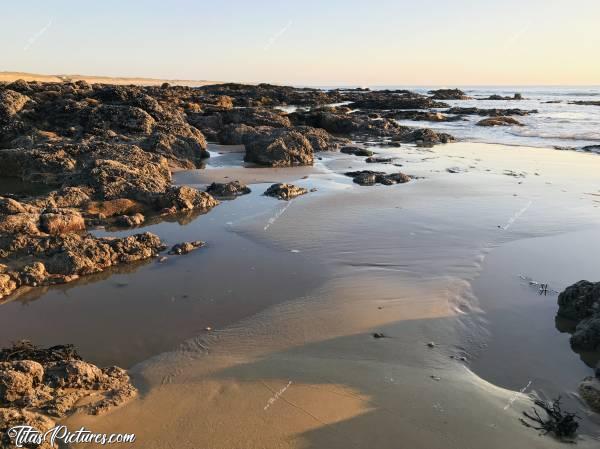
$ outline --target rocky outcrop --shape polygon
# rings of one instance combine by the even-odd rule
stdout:
[[[234,198],[238,196],[247,194],[251,193],[251,189],[247,186],[243,184],[236,180],[226,183],[218,183],[214,182],[206,188],[207,193],[219,198]]]
[[[277,198],[281,200],[290,200],[298,196],[308,193],[306,189],[291,184],[285,183],[278,183],[270,186],[264,193],[264,195],[273,197]]]
[[[495,116],[497,117],[492,117],[484,119],[476,123],[477,126],[491,127],[494,126],[522,126],[524,125],[512,117],[500,116]]]
[[[256,163],[260,165],[275,167],[306,165],[313,165],[313,147],[305,136],[296,131],[285,129],[274,129],[267,134],[258,136],[245,142],[246,150],[245,161]]]
[[[579,321],[600,313],[600,282],[594,283],[586,280],[582,280],[566,288],[558,297],[558,307],[559,305],[558,315],[564,318],[571,320]]]
[[[600,349],[600,282],[594,283],[584,280],[582,280],[566,288],[558,297],[558,306],[559,304],[558,316],[575,322],[576,326],[570,340],[571,345],[575,350],[594,351]]]
[[[56,420],[63,418],[75,412],[81,412],[95,415],[103,413],[128,401],[137,395],[137,390],[131,383],[126,371],[115,366],[102,368],[82,360],[72,346],[56,346],[45,349],[37,348],[28,342],[24,341],[0,350],[0,417],[1,447],[11,447],[10,436],[6,433],[9,428],[18,425],[31,425],[42,432],[55,426]]]

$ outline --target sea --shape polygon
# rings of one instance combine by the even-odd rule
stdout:
[[[577,101],[600,101],[600,86],[555,87],[549,86],[534,87],[530,86],[508,86],[500,87],[474,86],[472,87],[460,87],[472,100],[454,100],[444,101],[451,106],[487,108],[516,108],[539,111],[528,116],[514,117],[525,126],[491,127],[474,126],[482,117],[476,115],[465,116],[465,120],[452,122],[430,122],[400,121],[402,125],[426,127],[447,132],[462,140],[480,142],[539,147],[554,147],[579,150],[584,147],[598,145],[599,147],[590,151],[600,152],[600,106],[572,104]],[[377,86],[370,89],[406,89],[424,94],[439,87],[389,86]],[[493,95],[508,96],[512,97],[516,93],[520,93],[524,100],[480,100]]]

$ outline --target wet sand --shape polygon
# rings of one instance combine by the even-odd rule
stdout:
[[[546,281],[558,289],[580,277],[594,276],[593,259],[572,256],[600,222],[598,169],[600,161],[596,156],[497,145],[453,144],[430,150],[410,148],[376,150],[383,155],[396,155],[404,172],[421,177],[408,185],[360,187],[332,171],[366,168],[361,159],[339,155],[323,158],[321,172],[300,181],[319,190],[280,208],[278,213],[258,211],[231,223],[231,232],[262,246],[299,255],[310,266],[327,267],[324,281],[233,325],[209,334],[200,333],[175,351],[163,353],[133,367],[132,372],[143,391],[142,398],[102,418],[74,416],[66,423],[109,432],[134,432],[139,436],[136,447],[285,448],[363,447],[394,448],[401,445],[420,448],[507,447],[562,447],[561,443],[522,426],[517,419],[532,403],[516,390],[523,387],[522,379],[535,375],[534,391],[543,397],[560,392],[574,393],[579,376],[591,372],[570,350],[566,336],[552,333],[552,296],[537,297],[516,273]],[[586,416],[579,447],[596,447],[599,426],[593,417]],[[566,255],[546,264],[538,264],[535,247]],[[518,343],[518,360],[510,360],[505,349]],[[526,312],[518,302],[522,297],[532,300]],[[368,168],[391,170],[389,165],[368,164]],[[509,319],[513,314],[529,316],[527,321]],[[550,344],[531,338],[539,332]],[[373,339],[372,332],[382,332],[387,338]],[[235,279],[219,280],[220,284],[235,285]],[[565,365],[552,370],[552,363]],[[523,329],[532,320],[536,325]]]

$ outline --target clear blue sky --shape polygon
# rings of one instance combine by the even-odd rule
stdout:
[[[0,19],[0,70],[56,74],[75,74],[172,78],[324,85],[351,84],[365,85],[406,84],[431,85],[481,84],[600,84],[600,0],[480,0],[312,1],[154,1],[123,0],[75,1],[60,0],[44,1],[3,1]]]

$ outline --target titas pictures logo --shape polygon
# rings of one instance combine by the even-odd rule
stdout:
[[[31,445],[41,445],[47,442],[51,447],[55,447],[59,442],[63,444],[70,444],[91,443],[103,445],[111,444],[134,443],[136,438],[134,434],[114,434],[94,433],[82,427],[79,430],[71,432],[65,425],[57,426],[44,432],[42,432],[32,426],[23,425],[10,428],[7,433],[16,447],[28,447]]]

